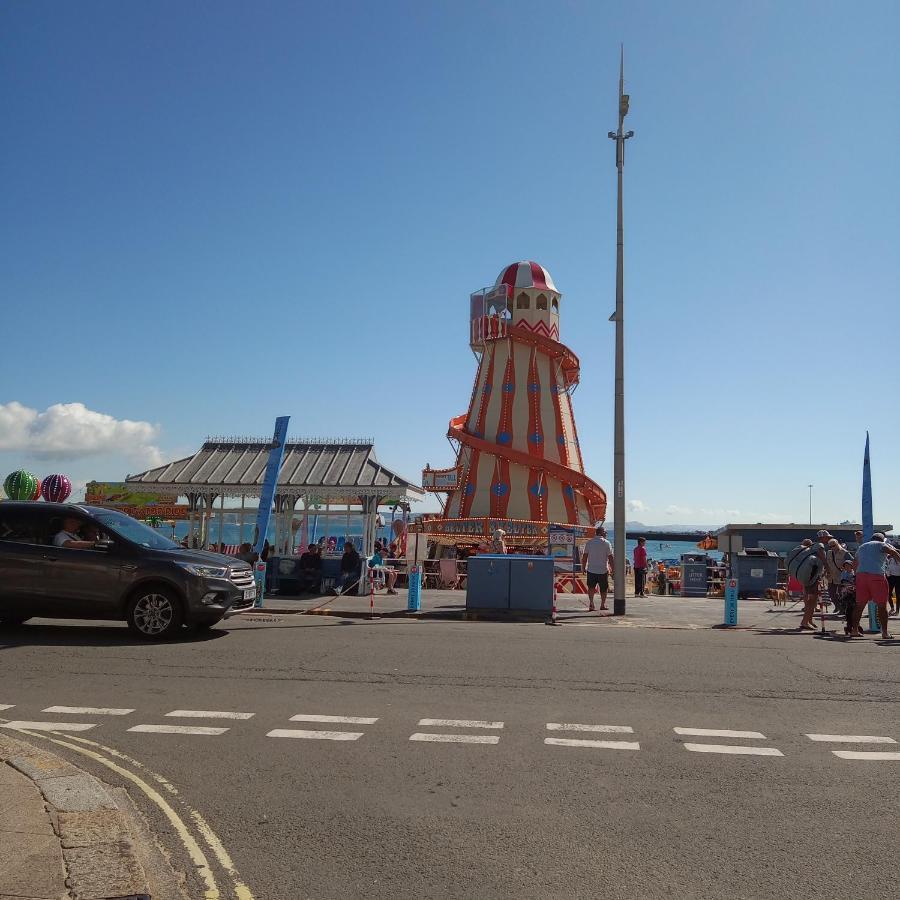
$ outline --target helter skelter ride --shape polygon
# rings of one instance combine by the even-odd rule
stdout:
[[[470,345],[479,363],[467,414],[451,419],[447,435],[457,454],[454,467],[423,470],[423,488],[445,495],[442,514],[424,518],[423,529],[438,544],[475,545],[488,539],[498,527],[507,533],[506,543],[514,548],[546,548],[552,525],[565,525],[579,537],[596,523],[605,520],[607,500],[604,490],[585,474],[570,397],[579,381],[579,359],[559,338],[560,294],[547,271],[535,262],[522,261],[505,267],[493,286],[471,294]]]

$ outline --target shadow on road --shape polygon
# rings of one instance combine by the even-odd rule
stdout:
[[[20,626],[0,629],[0,650],[18,647],[49,646],[141,646],[148,647],[158,644],[202,643],[219,639],[229,635],[228,630],[219,628],[197,631],[185,629],[173,639],[158,641],[143,640],[132,634],[124,624],[83,625],[35,624],[26,623]]]

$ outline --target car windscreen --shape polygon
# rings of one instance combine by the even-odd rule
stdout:
[[[125,514],[113,511],[93,512],[94,518],[104,526],[107,530],[132,542],[151,549],[162,550],[180,549],[180,545],[167,538],[154,529]]]

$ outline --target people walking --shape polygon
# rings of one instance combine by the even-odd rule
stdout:
[[[802,585],[804,610],[799,629],[814,631],[813,618],[819,598],[819,589],[821,577],[825,571],[826,559],[826,549],[821,540],[824,536],[827,541],[827,532],[819,532],[820,542],[815,543],[810,539],[803,540],[800,545],[789,553],[787,559],[788,574],[796,579]]]
[[[854,561],[856,573],[856,602],[850,636],[860,636],[859,626],[863,611],[869,601],[876,603],[882,639],[890,638],[888,631],[888,582],[885,573],[885,563],[889,557],[900,563],[900,551],[886,543],[886,539],[884,533],[876,532],[871,540],[860,545]]]
[[[892,557],[888,557],[886,565],[886,575],[888,583],[888,597],[889,615],[897,615],[900,611],[900,563]],[[896,543],[892,546],[897,547]]]
[[[587,582],[589,601],[589,611],[595,611],[594,599],[595,591],[599,588],[601,600],[600,611],[607,610],[607,598],[609,587],[609,575],[612,571],[613,561],[613,552],[612,547],[607,537],[606,529],[601,526],[596,529],[595,537],[591,538],[584,546],[582,556],[582,565],[587,574]]]
[[[838,603],[844,562],[851,558],[850,554],[840,543],[836,538],[831,538],[827,541],[825,557],[829,597],[837,609]]]
[[[839,611],[845,616],[845,634],[849,635],[853,626],[853,618],[856,602],[855,574],[852,559],[848,559],[843,563],[841,581],[839,589]]]
[[[634,549],[633,554],[635,589],[635,595],[638,597],[646,597],[645,590],[647,566],[647,560],[646,539],[640,536],[637,540],[637,545]]]

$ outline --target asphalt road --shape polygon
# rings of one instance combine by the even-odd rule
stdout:
[[[900,714],[900,642],[829,642],[803,634],[563,625],[348,620],[294,616],[263,616],[260,621],[225,624],[204,640],[155,645],[134,642],[120,626],[34,623],[0,637],[0,715],[9,721],[95,725],[62,737],[35,733],[25,740],[58,739],[55,749],[109,781],[127,787],[178,866],[188,872],[188,896],[202,898],[204,889],[178,830],[122,771],[135,772],[163,793],[195,833],[200,816],[224,844],[225,860],[205,843],[224,898],[242,881],[256,900],[315,898],[513,897],[894,898],[900,759],[842,758],[833,752],[899,754]],[[228,728],[221,733],[188,734],[128,729],[143,726]],[[189,711],[253,714],[242,718],[191,717]],[[267,736],[284,731],[331,732],[331,736]],[[44,711],[53,706],[116,710],[109,712]],[[835,736],[880,737],[880,742],[838,741]],[[675,728],[751,734],[684,734]],[[101,758],[116,759],[120,772],[110,770]],[[596,741],[597,746],[555,742]]]

